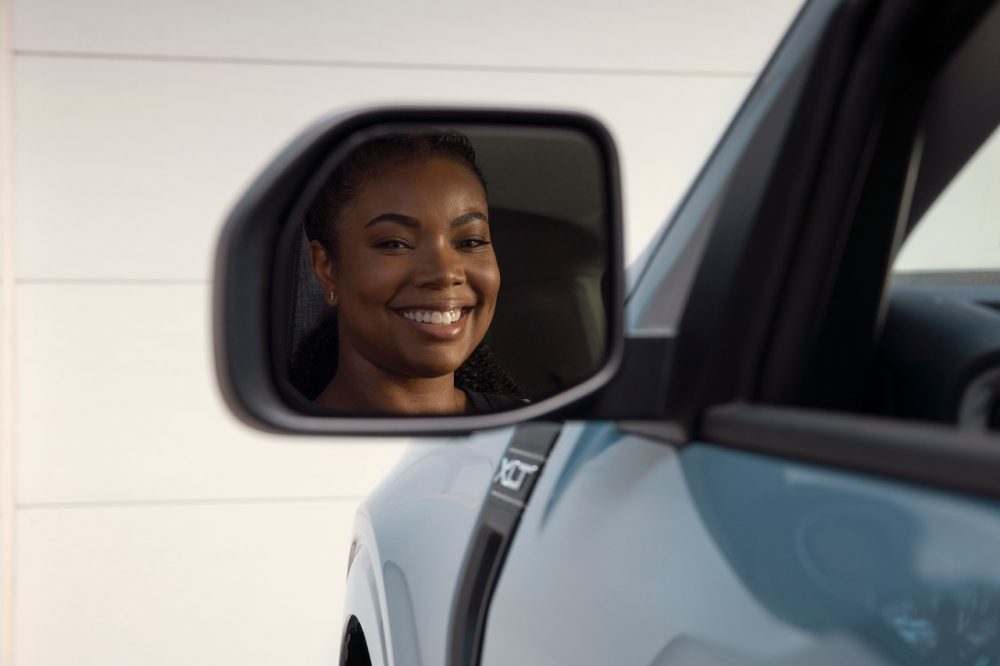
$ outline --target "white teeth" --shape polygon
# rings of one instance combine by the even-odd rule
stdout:
[[[461,309],[447,311],[405,311],[402,313],[405,318],[418,322],[440,325],[445,325],[453,323],[461,318]]]

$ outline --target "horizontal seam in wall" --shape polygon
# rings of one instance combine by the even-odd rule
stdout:
[[[435,63],[373,62],[337,60],[261,58],[226,56],[193,56],[177,55],[55,51],[20,49],[13,52],[16,57],[133,61],[211,64],[256,65],[332,68],[430,70],[536,74],[563,74],[580,75],[674,77],[679,78],[745,78],[755,76],[757,72],[729,70],[705,70],[622,68],[603,68],[540,66],[474,65]]]
[[[364,499],[365,495],[349,495],[345,496],[285,497],[262,497],[220,498],[216,499],[202,498],[163,500],[99,501],[61,502],[25,502],[16,504],[16,510],[54,510],[77,509],[110,508],[185,507],[253,505],[328,504],[350,502],[357,502]]]
[[[169,279],[119,278],[24,278],[15,280],[16,285],[42,285],[63,286],[82,285],[105,286],[140,285],[147,286],[211,286],[212,280],[206,279]]]

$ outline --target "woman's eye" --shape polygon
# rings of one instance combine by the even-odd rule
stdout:
[[[483,238],[468,238],[470,239],[465,239],[459,242],[459,247],[463,249],[476,249],[484,247],[491,244],[490,240]]]
[[[407,242],[401,239],[385,239],[376,242],[375,247],[380,249],[393,250],[398,250],[407,249],[411,246]]]

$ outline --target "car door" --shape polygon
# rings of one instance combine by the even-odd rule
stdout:
[[[1000,107],[987,70],[1000,36],[1000,11],[994,2],[808,2],[631,288],[626,316],[629,337],[624,366],[632,384],[613,387],[601,408],[612,412],[616,400],[644,406],[655,419],[566,423],[538,461],[541,473],[512,519],[491,522],[510,543],[492,562],[494,579],[478,592],[479,615],[457,613],[453,619],[454,663],[805,664],[1000,664],[1000,504],[1000,440],[988,415],[997,395],[987,392],[981,428],[899,410],[907,391],[897,388],[886,401],[884,374],[897,381],[950,381],[952,367],[935,376],[950,338],[919,347],[903,360],[924,370],[916,375],[893,360],[900,334],[891,335],[890,271],[901,241],[997,123]],[[465,587],[482,571],[482,554],[469,550]],[[996,359],[988,348],[975,377],[987,376]],[[988,284],[979,304],[1000,300]]]

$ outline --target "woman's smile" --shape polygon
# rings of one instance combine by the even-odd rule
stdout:
[[[468,318],[462,309],[440,311],[436,310],[408,310],[400,313],[406,324],[423,335],[443,341],[451,341],[461,335],[465,329]]]
[[[462,308],[447,310],[442,311],[438,310],[407,310],[401,311],[402,316],[409,320],[414,322],[438,325],[447,325],[458,321],[463,313]]]

